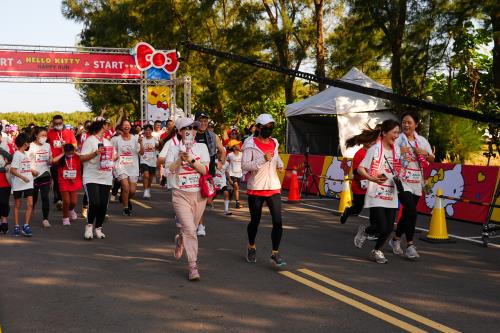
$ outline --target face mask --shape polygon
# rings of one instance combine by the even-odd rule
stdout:
[[[257,128],[254,132],[253,136],[256,137],[258,137],[260,133],[258,129]]]
[[[55,129],[59,131],[61,131],[63,129],[63,125],[58,125],[53,127],[55,128]]]
[[[47,137],[42,137],[38,138],[39,143],[43,145],[44,144],[46,143],[47,139]]]
[[[272,135],[273,129],[274,128],[266,127],[262,127],[260,131],[260,136],[264,138],[268,138]]]

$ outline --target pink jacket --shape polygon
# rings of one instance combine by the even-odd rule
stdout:
[[[249,137],[243,144],[242,170],[250,172],[250,176],[247,183],[247,189],[252,190],[274,190],[281,189],[281,184],[277,172],[277,168],[283,168],[283,163],[279,155],[278,150],[279,143],[276,139],[272,138],[276,144],[273,158],[269,161],[265,161],[264,154],[255,144],[253,137]]]

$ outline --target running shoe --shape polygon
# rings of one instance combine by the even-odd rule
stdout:
[[[62,223],[63,226],[71,226],[71,223],[69,218],[63,218]]]
[[[224,215],[229,216],[233,214],[233,213],[229,211],[225,211],[224,214]]]
[[[375,263],[384,264],[388,262],[388,261],[385,257],[382,251],[378,250],[373,250],[370,252],[369,259],[371,260],[377,262]]]
[[[88,208],[84,207],[83,209],[82,207],[82,217],[86,219],[88,216]]]
[[[198,271],[198,268],[196,264],[192,265],[190,265],[189,269],[189,273],[188,277],[189,281],[199,281],[200,279],[200,275]]]
[[[16,225],[14,228],[12,235],[16,237],[20,236],[21,232],[21,230],[20,226]]]
[[[46,219],[45,218],[42,222],[42,226],[45,228],[50,228],[51,226],[50,222]]]
[[[252,263],[256,263],[257,259],[256,258],[256,248],[251,248],[247,247],[247,253],[246,258],[247,262]]]
[[[184,249],[182,241],[182,238],[180,234],[177,234],[174,239],[175,246],[174,257],[178,260],[181,258],[183,253]]]
[[[340,222],[341,224],[345,224],[349,216],[350,207],[346,207],[344,211],[340,217]]]
[[[31,237],[32,235],[32,231],[30,227],[30,226],[25,224],[22,228],[22,234],[26,237]]]
[[[236,209],[240,209],[241,207],[240,203],[238,202],[240,201],[236,201],[235,207]]]
[[[365,231],[366,227],[367,226],[361,225],[358,227],[358,231],[354,239],[354,245],[358,248],[362,248],[367,238],[367,235]]]
[[[131,216],[131,213],[130,208],[124,208],[123,211],[123,215],[126,216]]]
[[[78,217],[77,213],[73,210],[72,209],[69,213],[70,216],[68,217],[72,220],[77,220],[78,218]]]
[[[84,239],[89,240],[91,240],[93,237],[93,225],[91,224],[86,224],[84,236]]]
[[[412,244],[413,245],[408,246],[406,250],[405,255],[408,259],[412,260],[416,260],[421,257],[420,256],[417,251],[416,246]]]
[[[95,228],[95,237],[98,239],[102,239],[106,238],[106,236],[102,231],[102,227],[98,227],[100,228]]]
[[[144,191],[143,198],[146,199],[151,198],[150,189],[145,189]]]
[[[117,196],[115,195],[111,195],[110,198],[110,202],[112,203],[116,203],[117,201]]]
[[[197,229],[197,236],[201,236],[202,237],[206,236],[206,230],[204,225],[200,224]]]
[[[280,253],[276,253],[270,257],[270,262],[276,267],[283,267],[287,264],[286,263],[283,259],[279,254]]]
[[[63,207],[63,204],[61,200],[58,200],[55,205],[56,205],[56,209],[59,211],[61,211]]]
[[[378,239],[378,235],[367,235],[367,240],[372,241],[377,241]]]
[[[8,223],[1,223],[0,227],[0,231],[4,234],[7,234],[9,228],[8,227]]]
[[[397,255],[403,255],[404,253],[404,252],[401,247],[401,243],[400,240],[396,240],[392,239],[389,241],[389,245],[391,248],[393,253]]]

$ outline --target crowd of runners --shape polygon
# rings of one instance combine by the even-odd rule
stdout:
[[[246,184],[247,203],[251,218],[247,227],[248,242],[246,260],[254,264],[257,259],[256,237],[264,204],[268,207],[272,221],[270,262],[279,268],[287,264],[278,252],[283,232],[281,206],[281,185],[278,173],[283,172],[283,163],[280,157],[278,140],[272,137],[275,121],[270,114],[260,114],[242,136],[236,126],[228,130],[221,139],[214,131],[208,115],[199,111],[194,118],[186,117],[140,126],[120,117],[114,125],[101,115],[77,128],[66,126],[61,115],[54,116],[48,128],[32,125],[20,130],[4,123],[0,148],[0,232],[29,237],[33,235],[30,225],[34,206],[41,200],[42,212],[41,226],[48,228],[56,222],[50,218],[50,191],[57,210],[62,210],[62,225],[71,227],[71,222],[78,218],[78,191],[84,191],[80,214],[87,220],[82,234],[86,240],[106,238],[103,228],[109,202],[121,202],[124,216],[132,216],[138,181],[143,181],[143,199],[151,199],[151,185],[156,180],[162,187],[172,191],[172,200],[178,232],[175,238],[175,256],[178,260],[186,253],[189,280],[198,280],[200,276],[197,265],[198,237],[207,235],[203,217],[206,207],[211,205],[216,193],[223,197],[225,215],[231,215],[230,202],[234,200],[234,209],[241,209],[240,192],[242,183]],[[364,207],[370,209],[370,226],[360,226],[354,240],[355,246],[361,248],[369,236],[377,242],[368,257],[378,263],[387,263],[382,250],[387,240],[393,252],[411,259],[419,258],[413,239],[417,214],[416,204],[423,191],[423,169],[435,157],[426,139],[417,134],[418,116],[407,112],[401,119],[403,125],[393,120],[387,120],[373,128],[368,128],[347,141],[348,146],[362,145],[353,160],[354,179],[352,183],[353,203],[339,218],[343,225],[351,215],[359,214]],[[404,206],[395,234],[391,238],[399,204]],[[12,222],[9,227],[10,195],[15,199]],[[406,239],[406,250],[400,245],[403,235]]]

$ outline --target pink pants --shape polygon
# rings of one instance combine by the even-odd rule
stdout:
[[[182,238],[188,261],[188,263],[192,264],[197,262],[198,245],[197,232],[198,224],[203,214],[206,205],[207,199],[202,197],[199,191],[197,192],[189,192],[177,189],[173,189],[172,203],[178,220],[180,221]]]

